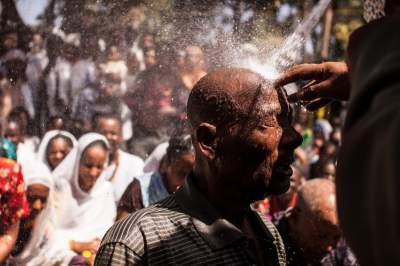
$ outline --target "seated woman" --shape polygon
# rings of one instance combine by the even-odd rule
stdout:
[[[23,188],[24,181],[22,174],[21,166],[9,158],[15,156],[15,150],[12,150],[13,145],[10,145],[6,151],[2,144],[0,147],[0,193],[1,197],[0,204],[0,266],[5,261],[15,244],[18,235],[20,220],[29,214],[29,206],[24,193]]]
[[[51,171],[54,171],[56,168],[63,160],[68,154],[72,148],[76,146],[77,142],[74,136],[70,133],[66,131],[58,130],[51,130],[46,133],[43,138],[39,146],[37,154],[38,159],[48,166]]]
[[[12,252],[12,256],[8,260],[8,265],[68,265],[71,260],[76,254],[70,250],[59,248],[56,244],[56,232],[57,228],[55,222],[53,208],[53,183],[50,172],[44,164],[37,163],[35,171],[32,171],[26,175],[26,193],[31,211],[28,217],[21,219],[20,228],[16,244]]]
[[[138,178],[141,184],[141,188],[144,206],[146,207],[165,198],[174,192],[183,184],[186,177],[192,169],[194,162],[194,151],[191,142],[190,136],[175,136],[170,139],[166,154],[162,160],[157,171],[147,173]]]
[[[96,253],[100,240],[108,229],[114,222],[116,211],[112,185],[101,176],[102,173],[107,164],[109,145],[105,137],[96,133],[89,133],[84,135],[80,138],[76,147],[72,149],[68,155],[58,167],[56,173],[53,172],[53,178],[67,180],[70,188],[71,196],[69,200],[67,215],[64,216],[63,227],[61,232],[64,240],[63,244],[79,254],[86,250]],[[68,190],[68,186],[64,189]]]

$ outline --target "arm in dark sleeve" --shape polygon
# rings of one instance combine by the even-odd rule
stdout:
[[[338,211],[341,227],[345,236],[361,265],[400,265],[400,217],[399,213],[400,195],[400,139],[400,19],[392,18],[385,18],[370,23],[356,31],[352,34],[348,50],[348,61],[351,84],[351,92],[346,121],[343,133],[343,144],[339,154],[336,183]]]

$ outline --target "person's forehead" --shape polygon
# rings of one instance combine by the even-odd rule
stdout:
[[[249,106],[249,108],[253,108],[256,110],[254,110],[257,115],[263,116],[267,116],[272,114],[276,114],[281,112],[281,105],[280,103],[278,94],[276,90],[271,88],[272,89],[267,89],[261,92],[261,93],[258,97],[258,99],[255,99],[256,103],[254,107],[253,106]]]

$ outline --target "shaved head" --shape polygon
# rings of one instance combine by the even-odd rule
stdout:
[[[325,179],[312,179],[304,184],[298,191],[298,197],[296,205],[288,219],[290,230],[290,234],[296,246],[303,252],[308,263],[317,263],[331,249],[335,247],[340,237],[340,233],[337,215],[335,185],[331,180]]]
[[[309,214],[318,219],[330,220],[329,221],[334,224],[337,224],[336,203],[336,197],[335,184],[331,180],[318,178],[306,182],[300,189],[298,192],[298,201],[295,208],[299,208],[302,211]]]
[[[291,125],[291,116],[290,107],[283,92],[274,88],[271,82],[265,79],[259,74],[247,69],[239,68],[222,68],[210,72],[196,83],[192,90],[188,100],[187,111],[191,127],[196,156],[194,171],[200,176],[209,176],[208,190],[215,190],[215,193],[223,191],[230,196],[242,195],[242,202],[245,206],[268,195],[284,193],[290,187],[290,177],[292,173],[290,165],[293,161],[293,151],[301,142],[301,138]]]
[[[269,112],[280,108],[279,102],[275,98],[275,102],[269,100],[269,104],[258,110],[256,107],[261,95],[273,90],[272,83],[263,78],[262,76],[250,70],[238,68],[231,68],[229,69],[219,69],[212,72],[201,79],[193,88],[189,98],[187,107],[188,117],[192,127],[196,128],[201,122],[206,122],[218,125],[224,125],[236,121],[241,118],[246,118],[253,112],[258,111]]]

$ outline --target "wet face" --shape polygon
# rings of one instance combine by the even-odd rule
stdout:
[[[193,168],[195,158],[193,152],[189,152],[182,155],[181,155],[177,158],[173,159],[173,161],[166,165],[166,176],[168,184],[168,189],[170,193],[172,193],[176,191],[179,187],[183,185],[184,182],[186,177],[190,172]]]
[[[23,138],[22,134],[21,129],[18,123],[14,121],[10,121],[7,125],[5,135],[6,138],[16,146],[20,143],[23,142]]]
[[[98,178],[103,171],[104,167],[107,157],[107,151],[100,145],[93,145],[95,146],[90,146],[83,152],[79,167],[79,180],[78,178],[80,188],[85,192],[89,192],[95,184]]]
[[[232,185],[232,190],[236,190],[245,196],[248,202],[252,202],[263,199],[266,195],[281,194],[288,190],[290,186],[290,178],[292,174],[291,164],[294,160],[294,149],[301,144],[301,135],[291,126],[291,110],[286,98],[282,91],[270,88],[266,88],[259,91],[259,95],[253,97],[257,100],[255,104],[249,105],[249,115],[245,120],[229,128],[219,145],[219,158],[220,170],[223,176],[230,180],[224,180],[228,187]]]
[[[40,214],[42,210],[46,208],[49,194],[49,188],[46,186],[42,184],[32,184],[28,186],[26,193],[29,204],[31,211],[30,215],[28,219],[33,220]]]
[[[56,168],[64,159],[68,154],[72,148],[66,140],[60,137],[52,139],[49,143],[48,149],[47,152],[47,158],[48,162],[52,169],[52,170]]]
[[[98,133],[99,133],[105,136],[110,144],[111,148],[111,153],[113,154],[119,149],[120,145],[122,142],[122,134],[121,123],[117,119],[109,118],[100,118],[97,120],[98,124],[97,129]]]

